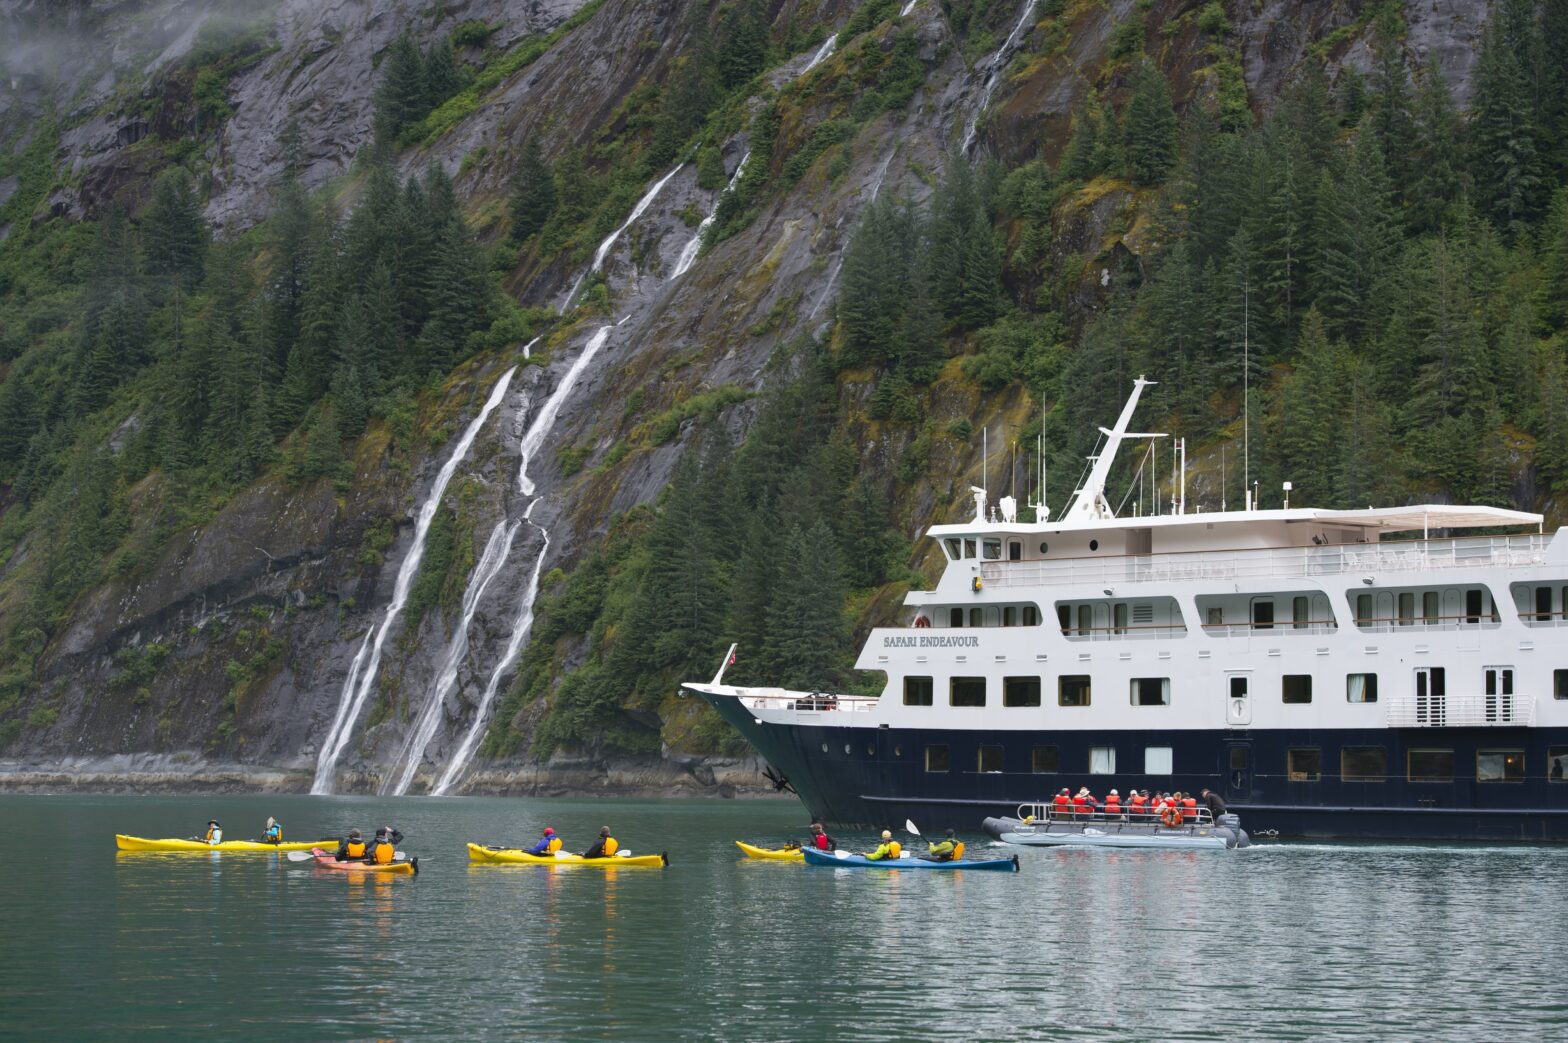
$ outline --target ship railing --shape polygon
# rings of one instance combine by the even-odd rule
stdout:
[[[782,710],[817,713],[828,712],[867,712],[874,709],[879,700],[873,696],[859,696],[820,692],[804,693],[775,688],[759,689],[739,688],[736,695],[742,704],[753,710]]]
[[[1475,695],[1470,694],[1420,695],[1398,697],[1388,702],[1386,713],[1388,726],[1392,728],[1459,727],[1532,727],[1534,723],[1536,698],[1532,695],[1514,694]]]
[[[1017,807],[1016,817],[1032,827],[1051,823],[1077,825],[1094,824],[1161,824],[1159,812],[1146,806],[1140,809],[1125,806],[1118,812],[1107,813],[1102,806],[1091,812],[1080,812],[1071,808],[1063,810],[1048,802],[1021,804]],[[1195,809],[1184,809],[1183,826],[1195,825],[1204,826],[1213,825],[1213,816],[1207,807],[1201,806]]]
[[[988,586],[1017,587],[1080,583],[1233,581],[1240,579],[1318,578],[1337,575],[1467,568],[1520,568],[1543,564],[1550,537],[1544,534],[1314,546],[1310,547],[1185,552],[1020,562],[986,561],[980,564],[980,576]]]
[[[1460,614],[1450,615],[1407,617],[1358,617],[1353,620],[1356,629],[1365,633],[1385,633],[1406,630],[1445,631],[1455,631],[1463,629],[1499,629],[1502,623],[1488,614]]]
[[[1247,637],[1262,634],[1274,635],[1281,634],[1317,635],[1337,633],[1337,624],[1332,620],[1316,620],[1297,622],[1286,620],[1270,624],[1230,623],[1202,624],[1203,633],[1216,637]]]
[[[1083,627],[1073,626],[1060,628],[1062,635],[1072,641],[1095,641],[1151,639],[1165,639],[1185,636],[1187,628],[1181,625],[1153,624],[1128,624],[1117,626]]]

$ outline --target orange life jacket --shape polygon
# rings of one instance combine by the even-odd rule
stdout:
[[[890,859],[899,859],[901,856],[901,845],[897,840],[889,842],[888,846]]]
[[[561,839],[557,836],[552,838],[549,843],[546,850],[548,854],[553,855],[562,849],[563,843]]]
[[[366,851],[366,844],[362,841],[349,841],[345,846],[345,853],[347,858],[356,860],[364,858]]]
[[[1119,796],[1115,795],[1107,796],[1104,806],[1104,810],[1106,814],[1119,814],[1121,809]]]
[[[603,853],[605,857],[613,857],[619,848],[618,842],[612,837],[605,837],[603,845]]]
[[[1081,816],[1087,814],[1086,799],[1083,795],[1075,795],[1072,799],[1074,814]]]
[[[389,841],[383,840],[373,843],[371,850],[371,860],[377,864],[388,864],[392,862],[395,854],[395,846]]]
[[[1183,821],[1196,820],[1196,812],[1197,802],[1195,798],[1188,797],[1183,799],[1181,803],[1183,808]]]
[[[953,848],[952,860],[956,861],[962,859],[965,851],[965,844],[961,841],[956,841]]]
[[[1053,806],[1059,814],[1065,815],[1070,805],[1069,797],[1059,794],[1054,797],[1052,802]]]
[[[1130,805],[1131,811],[1134,816],[1142,815],[1145,811],[1147,800],[1140,794],[1135,793],[1130,799]]]

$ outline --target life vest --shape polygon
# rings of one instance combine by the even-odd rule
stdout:
[[[367,846],[363,841],[348,841],[345,846],[345,854],[348,859],[357,860],[365,857]]]
[[[816,835],[813,839],[813,843],[816,849],[823,851],[827,851],[832,850],[832,842],[830,837],[824,832]]]
[[[376,841],[372,846],[371,860],[377,864],[388,864],[392,862],[395,854],[395,846],[388,840]]]
[[[1058,794],[1052,801],[1053,807],[1059,816],[1066,816],[1070,803],[1069,798],[1062,794]]]
[[[962,859],[964,854],[965,847],[963,841],[955,841],[952,858],[955,861]]]
[[[1176,827],[1182,822],[1182,811],[1173,803],[1169,803],[1162,806],[1160,810],[1160,819],[1163,824],[1168,827]]]
[[[282,839],[282,832],[280,823],[268,828],[265,834],[265,838],[270,842],[276,844],[281,843]]]
[[[1109,815],[1114,814],[1119,814],[1121,809],[1119,796],[1112,795],[1107,797],[1104,807],[1105,813]]]
[[[546,848],[546,853],[552,855],[558,852],[562,849],[563,843],[561,839],[557,836],[552,838]]]
[[[619,848],[618,842],[612,837],[605,837],[603,844],[603,857],[613,857]]]
[[[205,835],[204,840],[209,844],[221,842],[221,829],[209,827]]]
[[[1144,813],[1147,800],[1140,794],[1135,794],[1130,799],[1130,805],[1131,811],[1134,816],[1138,816]]]
[[[888,858],[893,859],[897,859],[901,857],[901,845],[897,840],[888,842]]]
[[[1183,813],[1183,820],[1196,820],[1196,813],[1197,801],[1191,797],[1187,797],[1182,800]]]
[[[1074,814],[1081,816],[1087,814],[1088,810],[1086,806],[1086,798],[1080,794],[1072,798],[1072,802]]]

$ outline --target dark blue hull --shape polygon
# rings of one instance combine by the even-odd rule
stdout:
[[[840,826],[882,829],[913,820],[924,833],[948,828],[975,833],[986,816],[1012,816],[1020,804],[1048,801],[1058,789],[1086,786],[1100,799],[1110,788],[1220,792],[1252,837],[1338,838],[1452,841],[1568,842],[1568,782],[1551,777],[1553,759],[1568,765],[1568,728],[1146,731],[1024,731],[994,732],[761,724],[732,698],[718,696],[710,701],[789,782],[813,818]],[[1340,778],[1341,748],[1383,748],[1387,772],[1377,781]],[[1411,782],[1406,766],[1410,750],[1452,750],[1452,779]],[[1523,758],[1518,780],[1479,781],[1478,751],[1521,751]],[[1314,782],[1290,777],[1286,767],[1288,749],[1319,749],[1322,773]],[[1173,774],[1143,775],[1144,749],[1170,746]],[[1089,774],[1090,747],[1114,747],[1117,771]],[[1034,772],[1035,747],[1055,748],[1056,772]],[[1000,748],[1000,771],[977,771],[981,747]],[[947,771],[926,771],[927,747],[946,748]]]

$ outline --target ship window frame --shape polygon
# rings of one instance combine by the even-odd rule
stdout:
[[[1440,621],[1441,613],[1441,596],[1439,591],[1433,590],[1423,591],[1422,600],[1422,611],[1421,618],[1424,625],[1431,625]]]
[[[956,537],[946,537],[943,541],[945,551],[950,560],[961,560],[962,552],[962,547],[961,540]]]
[[[1369,593],[1357,593],[1355,599],[1355,626],[1362,628],[1371,627],[1375,622],[1375,601],[1373,595]]]
[[[1054,745],[1038,745],[1032,747],[1031,756],[1031,774],[1058,774],[1060,770],[1060,752],[1058,747]],[[1050,767],[1046,768],[1041,767],[1042,757],[1048,750]]]
[[[1043,556],[1048,555],[1049,545],[1048,541],[1041,541],[1039,545],[1039,553]]]
[[[1293,747],[1286,750],[1286,774],[1287,782],[1320,782],[1322,775],[1322,747]],[[1297,755],[1302,755],[1303,762],[1308,759],[1305,754],[1316,758],[1314,766],[1308,767],[1305,762],[1298,766]]]
[[[1134,677],[1129,679],[1129,704],[1135,707],[1168,706],[1171,704],[1171,679],[1167,677]],[[1159,686],[1158,701],[1149,701],[1143,698],[1142,686],[1148,683],[1153,683]]]
[[[1456,762],[1456,751],[1451,748],[1413,748],[1407,751],[1407,781],[1414,783],[1451,783],[1454,779],[1454,770]],[[1416,755],[1446,755],[1448,767],[1446,775],[1433,769],[1417,774],[1416,767]]]
[[[1553,669],[1553,699],[1558,700],[1568,700],[1568,669]]]
[[[949,706],[957,708],[983,708],[987,705],[988,687],[987,678],[983,676],[960,675],[949,677]],[[958,702],[960,682],[979,682],[979,702],[967,701],[971,696],[966,696],[966,701]]]
[[[1547,775],[1548,782],[1554,784],[1568,782],[1568,763],[1558,765],[1563,769],[1562,773],[1555,776],[1552,775],[1551,766],[1554,761],[1561,761],[1568,760],[1568,746],[1549,746],[1546,750],[1546,761],[1548,766]]]
[[[1088,747],[1087,775],[1116,775],[1116,747],[1112,745],[1098,745]],[[1096,767],[1097,753],[1100,758],[1100,768]]]
[[[1007,541],[1007,560],[1011,562],[1017,562],[1022,561],[1022,541],[1015,539]]]
[[[1160,775],[1167,776],[1174,775],[1174,748],[1170,746],[1146,746],[1144,750],[1143,774],[1150,776]],[[1163,751],[1163,771],[1159,766],[1158,751]]]
[[[964,559],[973,559],[977,557],[977,543],[974,537],[964,537],[963,540]]]
[[[1023,605],[1020,617],[1022,626],[1029,627],[1036,627],[1041,625],[1041,615],[1038,606],[1031,604]]]
[[[1411,591],[1401,591],[1396,594],[1396,616],[1397,624],[1402,627],[1412,626],[1415,621],[1415,593]]]
[[[981,539],[980,548],[982,561],[1001,561],[1003,552],[1002,541],[997,537],[986,537]]]
[[[1040,708],[1043,704],[1043,679],[1037,675],[1003,676],[1003,708]],[[1023,683],[1026,687],[1029,682],[1033,682],[1033,702],[1028,701],[1025,693],[1025,701],[1015,701],[1013,690],[1015,683]]]
[[[1014,627],[1018,626],[1018,607],[1014,605],[1001,606],[1001,625],[1004,627]]]
[[[1291,598],[1292,621],[1291,619],[1292,629],[1300,630],[1309,628],[1311,622],[1310,597],[1297,595]]]
[[[982,628],[985,626],[984,611],[982,606],[974,606],[969,609],[967,625],[971,628]]]
[[[903,705],[907,706],[926,707],[934,706],[934,676],[916,675],[906,675],[904,679],[903,700]],[[925,682],[924,700],[912,699],[911,682],[921,682]]]
[[[942,774],[949,773],[951,769],[951,747],[947,744],[929,744],[924,747],[923,758],[923,765],[924,773],[935,774]],[[941,767],[933,767],[933,763],[939,759]],[[939,753],[939,757],[932,756]]]
[[[1526,767],[1527,763],[1525,750],[1521,748],[1488,747],[1476,749],[1476,783],[1501,783],[1524,782],[1527,777]],[[1496,777],[1484,777],[1482,773],[1482,758],[1498,756],[1503,757],[1501,773]],[[1509,767],[1517,757],[1517,771],[1513,774],[1509,774]]]
[[[1283,674],[1281,678],[1281,698],[1283,704],[1292,705],[1310,704],[1312,700],[1312,682],[1313,678],[1311,674]]]
[[[1341,746],[1340,753],[1340,781],[1384,783],[1388,777],[1387,748],[1380,745],[1358,746]],[[1369,761],[1375,757],[1380,763],[1380,770],[1375,774],[1365,769],[1371,766]],[[1368,758],[1368,764],[1355,764],[1355,758]],[[1350,770],[1353,764],[1358,769],[1353,775]]]
[[[1058,706],[1076,708],[1091,706],[1092,701],[1092,675],[1084,674],[1058,675]],[[1082,701],[1068,702],[1069,685],[1076,690],[1081,688]]]
[[[981,745],[976,747],[976,774],[1002,774],[1004,770],[1005,754],[1004,747],[997,745]],[[995,767],[986,767],[988,753],[994,753],[995,761]]]
[[[1549,585],[1543,585],[1536,588],[1534,592],[1534,621],[1541,622],[1550,622],[1553,617],[1553,588]],[[1544,610],[1542,605],[1543,593],[1545,603]]]
[[[1376,672],[1346,673],[1346,701],[1353,704],[1365,704],[1378,702],[1378,676]],[[1354,694],[1355,690],[1355,683],[1356,678],[1361,678],[1362,698],[1356,698]]]
[[[1251,628],[1255,630],[1272,630],[1276,623],[1275,604],[1272,597],[1253,597],[1250,602],[1249,611]]]
[[[949,619],[948,624],[949,628],[963,629],[964,625],[964,608],[955,606],[949,609]]]

